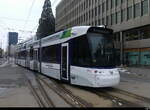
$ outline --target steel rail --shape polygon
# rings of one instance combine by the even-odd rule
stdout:
[[[63,99],[69,104],[74,107],[92,107],[92,104],[90,104],[78,97],[72,94],[69,90],[65,89],[62,85],[60,85],[57,83],[55,83],[57,82],[51,79],[52,82],[54,83],[55,87],[51,84],[50,84],[46,81],[45,80],[45,79],[40,78],[40,80],[41,80],[50,88],[55,92]],[[63,97],[60,93],[60,92],[57,91],[61,91],[62,92],[71,98],[72,102],[68,101],[66,97],[63,95]],[[48,79],[49,81],[49,78]]]
[[[112,90],[110,91],[114,93],[118,93],[118,94],[123,96],[123,95],[131,98],[136,100],[136,102],[142,102],[137,104],[140,106],[148,106],[150,107],[150,98],[144,97],[130,92],[126,91],[116,88],[110,88]],[[143,105],[142,104],[143,102]]]
[[[116,88],[112,88],[115,92],[119,92],[119,93],[133,97],[139,100],[145,101],[149,103],[150,105],[150,98],[149,98],[135,94],[127,91]]]
[[[27,81],[29,87],[32,93],[40,107],[55,107],[52,101],[48,95],[47,94],[45,90],[42,86],[41,82],[37,79],[36,75],[35,74],[35,79],[38,87],[35,87],[32,83],[30,79],[29,80],[25,74],[24,75]],[[38,88],[39,92],[37,90]]]
[[[138,104],[134,102],[129,101],[123,98],[117,96],[109,93],[109,92],[105,90],[101,90],[97,91],[96,90],[92,90],[90,91],[94,93],[98,96],[101,97],[102,96],[107,98],[111,100],[112,100],[113,103],[118,107],[143,107]]]
[[[30,87],[31,92],[35,98],[37,102],[40,107],[45,107],[45,104],[44,103],[37,92],[35,88],[32,84],[30,80],[26,77],[27,82],[29,89]]]
[[[52,100],[49,96],[48,94],[41,83],[36,74],[36,80],[38,83],[39,88],[41,92],[47,103],[49,107],[55,107],[55,106]]]

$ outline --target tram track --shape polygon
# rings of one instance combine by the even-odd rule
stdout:
[[[124,98],[111,94],[107,91],[103,90],[96,91],[94,90],[95,91],[92,90],[91,92],[96,94],[96,95],[100,97],[104,97],[108,99],[109,99],[114,103],[115,107],[143,107],[141,106],[140,106],[137,104],[131,101],[129,101]]]
[[[26,75],[25,75],[28,85],[32,93],[36,100],[39,105],[39,107],[55,107],[54,103],[52,101],[45,90],[41,82],[40,83],[40,79],[39,81],[37,77],[35,74],[35,78],[37,85],[36,86],[31,83],[33,82],[29,79],[28,79]]]
[[[91,91],[91,88],[83,88],[95,94],[101,98],[102,96],[106,98],[111,100],[114,104],[115,107],[149,107],[150,105],[150,99],[148,98],[143,97],[132,93],[130,93],[126,91],[121,90],[116,88],[106,88],[93,90],[93,88]],[[66,89],[66,91],[70,91],[68,90],[62,85],[60,86],[64,89]],[[56,83],[55,80],[54,82]],[[81,89],[83,89],[82,87]]]
[[[32,94],[37,102],[40,108],[41,107],[45,107],[45,105],[43,101],[39,95],[36,89],[32,84],[30,80],[27,79],[28,86],[30,89]]]
[[[55,107],[55,105],[52,100],[49,96],[44,87],[42,83],[38,78],[36,75],[36,81],[38,82],[39,88],[41,91],[42,95],[43,95],[48,106],[49,107]]]
[[[143,97],[132,93],[130,93],[126,91],[121,90],[116,88],[105,88],[101,89],[95,89],[97,90],[85,89],[92,92],[93,93],[94,93],[100,97],[102,96],[107,98],[111,100],[112,100],[112,101],[116,106],[121,107],[150,107],[150,99],[148,98]]]
[[[92,104],[89,103],[79,97],[72,94],[71,91],[70,91],[62,86],[62,85],[59,84],[52,79],[51,78],[52,83],[47,82],[51,80],[44,78],[44,79],[40,77],[40,81],[41,79],[44,84],[45,82],[45,86],[46,85],[50,88],[55,92],[63,99],[69,104],[73,107],[81,107],[85,108],[88,107],[92,107]]]
[[[61,83],[57,82],[53,79],[50,79],[44,75],[40,74],[36,74],[36,80],[38,83],[41,93],[44,97],[45,101],[43,102],[36,90],[32,85],[30,81],[28,81],[31,89],[33,91],[34,95],[36,98],[38,102],[41,107],[44,107],[48,105],[48,106],[55,107],[55,106],[50,97],[49,97],[47,92],[45,91],[44,86],[46,86],[53,91],[60,97],[68,104],[72,107],[92,107],[93,105],[84,100],[77,96],[76,96],[69,90],[63,85]],[[132,93],[130,93],[126,91],[115,88],[110,88],[94,89],[94,90],[90,88],[82,88],[80,89],[84,89],[90,92],[95,94],[96,95],[101,98],[103,97],[109,99],[107,100],[111,100],[114,105],[114,107],[150,107],[150,99],[145,97],[140,96]],[[47,105],[44,104],[47,103]]]
[[[144,106],[145,107],[149,106],[150,108],[150,98],[144,97],[130,92],[126,91],[116,88],[109,88],[106,90],[110,90],[111,94],[114,94],[115,96],[115,93],[119,95],[120,95],[120,98],[122,94],[122,97],[127,96],[125,97],[130,97],[130,98],[134,99],[135,102],[140,106]],[[127,99],[129,98],[125,98]]]
[[[80,89],[84,89],[90,92],[95,94],[96,95],[101,98],[103,97],[108,99],[111,100],[114,105],[114,107],[148,107],[149,104],[150,106],[150,99],[147,99],[143,97],[124,91],[114,88],[110,88],[94,89],[94,90],[90,88],[82,88]],[[93,106],[88,103],[84,101],[80,98],[76,96],[75,97],[75,98],[74,97],[74,96],[71,92],[71,91],[66,88],[65,87],[65,86],[60,83],[60,84],[52,79],[51,81],[53,82],[55,86],[59,86],[60,91],[64,91],[68,94],[70,95],[70,94],[72,95],[68,97],[72,97],[72,99],[75,99],[79,100],[76,102],[82,107],[91,107]],[[52,84],[46,82],[46,85],[49,86]],[[78,88],[80,88],[79,86]]]

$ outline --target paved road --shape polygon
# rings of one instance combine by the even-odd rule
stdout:
[[[150,93],[149,95],[150,91],[150,78],[148,73],[146,70],[142,75],[142,72],[140,72],[134,71],[132,68],[132,71],[129,71],[129,69],[126,71],[122,71],[120,75],[121,75],[121,81],[120,85],[115,88],[117,88],[121,89],[125,91],[131,92],[131,93],[139,95],[145,97],[150,98]],[[139,70],[142,71],[144,70]]]
[[[141,82],[150,83],[150,78],[148,77],[144,77],[136,75],[129,74],[123,73],[121,75],[121,81],[125,82],[123,81],[127,82],[128,81],[137,81],[143,83]]]

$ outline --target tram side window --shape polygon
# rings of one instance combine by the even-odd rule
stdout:
[[[57,63],[57,46],[55,45],[51,46],[45,47],[42,48],[42,62],[51,63]]]
[[[80,36],[82,37],[75,38],[73,41],[73,46],[74,44],[73,49],[73,59],[72,64],[76,66],[81,66],[86,67],[91,65],[91,57],[89,48],[88,41],[86,36]]]
[[[23,51],[19,52],[19,59],[25,59],[26,57],[26,51]]]
[[[26,59],[26,51],[23,51],[23,59]]]

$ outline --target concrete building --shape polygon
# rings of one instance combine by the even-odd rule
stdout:
[[[110,28],[114,29],[115,34],[114,38],[116,42],[116,46],[120,51],[120,60],[121,64],[133,65],[140,66],[146,65],[150,66],[150,0],[62,0],[56,9],[56,31],[68,28],[73,26],[80,25],[90,25],[95,26],[103,24],[107,25]]]
[[[14,51],[13,47],[14,49],[14,47],[18,42],[18,33],[16,32],[9,32],[8,35],[8,47],[7,48],[8,56],[14,56],[12,54]]]
[[[16,32],[9,32],[8,35],[8,45],[16,45],[18,42],[18,33]]]

